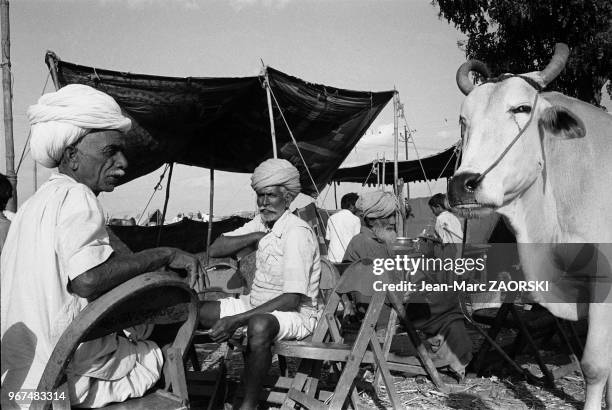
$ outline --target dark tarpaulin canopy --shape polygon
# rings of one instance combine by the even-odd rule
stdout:
[[[398,161],[398,178],[402,178],[406,182],[413,182],[451,177],[454,173],[456,157],[455,152],[456,147],[453,146],[437,154],[417,160],[403,161]],[[373,170],[373,164],[369,163],[358,166],[338,169],[332,177],[332,181],[339,182],[352,182],[364,184],[376,184],[378,180],[377,174]],[[393,185],[394,182],[393,161],[387,161],[385,167],[385,184]],[[381,162],[379,166],[380,172],[380,179],[382,180],[383,163]],[[424,176],[423,169],[426,171]]]
[[[260,162],[273,156],[266,92],[264,85],[264,76],[236,78],[178,78],[126,73],[84,66],[62,61],[53,52],[47,52],[46,62],[52,72],[58,72],[54,79],[59,87],[73,83],[87,84],[111,95],[133,120],[133,129],[128,133],[129,141],[126,150],[129,165],[126,182],[155,170],[163,164],[173,162],[231,172],[251,173]],[[306,82],[268,67],[267,72],[271,89],[291,129],[318,189],[322,189],[379,113],[393,96],[394,91],[378,92],[363,92],[340,89]],[[292,162],[300,171],[303,193],[317,195],[276,105],[272,99],[278,156]]]

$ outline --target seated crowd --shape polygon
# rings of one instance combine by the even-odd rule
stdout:
[[[121,181],[129,164],[124,154],[125,134],[131,127],[131,120],[123,115],[119,106],[110,96],[85,85],[68,85],[55,92],[44,95],[27,112],[31,127],[31,150],[33,158],[43,167],[58,169],[20,208],[10,226],[1,254],[2,408],[20,408],[5,392],[35,389],[60,335],[88,303],[113,288],[140,274],[156,270],[185,270],[190,286],[200,286],[205,272],[195,256],[174,248],[161,247],[134,253],[118,253],[111,245],[98,195],[102,192],[111,192]],[[269,159],[260,164],[253,173],[251,185],[256,194],[259,214],[244,226],[220,236],[209,248],[209,257],[222,257],[235,254],[246,246],[256,248],[256,268],[250,293],[242,297],[200,302],[199,328],[208,330],[214,342],[227,341],[238,328],[246,328],[245,394],[241,408],[256,408],[263,381],[272,363],[272,343],[282,339],[304,339],[313,332],[322,310],[322,303],[318,296],[321,268],[318,239],[310,226],[288,210],[301,188],[299,171],[289,162],[281,159]],[[157,384],[162,374],[163,358],[162,347],[169,336],[149,325],[130,328],[130,339],[120,332],[80,344],[67,370],[71,405],[94,408],[140,396]],[[391,244],[396,238],[395,215],[399,208],[395,197],[389,193],[375,192],[362,195],[350,194],[342,199],[342,210],[330,218],[327,231],[331,261],[336,262],[392,257]],[[424,334],[438,366],[447,366],[461,376],[471,354],[471,348],[456,302],[431,294],[426,309],[415,309],[411,317]],[[355,298],[357,304],[368,302]]]

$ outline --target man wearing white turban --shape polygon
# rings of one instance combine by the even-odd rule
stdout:
[[[255,409],[263,381],[270,368],[272,360],[271,345],[275,340],[288,339],[303,339],[312,333],[320,313],[320,306],[317,299],[319,290],[320,264],[318,242],[314,233],[307,223],[287,210],[300,190],[299,172],[290,162],[280,159],[269,159],[258,166],[253,173],[251,186],[256,192],[259,215],[239,229],[222,235],[210,246],[210,256],[219,257],[231,255],[248,246],[257,246],[256,259],[256,270],[250,294],[237,299],[230,298],[204,304],[200,310],[201,326],[211,329],[210,336],[217,342],[226,341],[239,327],[246,327],[248,342],[247,354],[245,395],[241,409]]]
[[[406,309],[416,328],[428,337],[425,344],[435,365],[440,368],[444,368],[460,378],[464,376],[464,369],[471,359],[471,341],[463,323],[463,317],[455,295],[444,292],[431,292],[426,295],[427,303],[410,303],[406,305]],[[395,254],[390,247],[396,238],[395,226],[396,218],[395,214],[399,209],[399,203],[393,194],[378,191],[362,194],[355,205],[363,215],[365,224],[362,228],[360,233],[351,239],[344,256],[344,261],[352,262],[364,259],[376,259],[395,258]],[[377,324],[377,328],[386,329],[390,310],[386,305],[381,312],[381,319]],[[423,279],[423,272],[418,272],[410,279],[414,283]],[[357,305],[368,303],[367,299],[356,297]],[[411,356],[417,352],[404,353]]]
[[[133,254],[119,254],[112,249],[104,223],[104,215],[96,196],[102,191],[111,192],[125,174],[127,161],[123,153],[124,133],[131,127],[131,121],[122,114],[119,106],[110,96],[85,85],[69,85],[56,92],[44,95],[27,112],[32,127],[31,148],[34,159],[45,167],[58,167],[58,171],[21,206],[12,223],[1,257],[2,408],[20,408],[15,402],[8,399],[5,393],[36,389],[46,364],[61,334],[89,301],[139,274],[166,267],[187,270],[191,284],[202,273],[197,258],[174,248],[156,248]],[[70,402],[81,407],[101,407],[108,403],[141,396],[159,380],[163,358],[159,347],[152,340],[145,340],[153,329],[142,326],[131,329],[132,342],[120,335],[114,334],[80,344],[67,370]]]

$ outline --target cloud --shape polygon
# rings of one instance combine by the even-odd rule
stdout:
[[[125,4],[127,3],[128,7],[134,9],[139,9],[155,5],[166,4],[170,3],[177,7],[181,7],[188,10],[194,10],[200,8],[200,3],[196,0],[127,0],[127,2],[124,0],[100,0],[100,4],[112,4],[116,3]]]
[[[245,8],[251,7],[262,6],[266,8],[273,9],[281,9],[285,7],[291,0],[230,0],[230,4],[233,9],[238,12]]]

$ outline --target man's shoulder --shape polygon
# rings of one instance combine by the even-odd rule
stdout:
[[[312,231],[312,229],[308,223],[299,217],[292,213],[287,213],[287,219],[285,225],[284,230],[287,231],[298,228],[304,228],[308,230]]]

